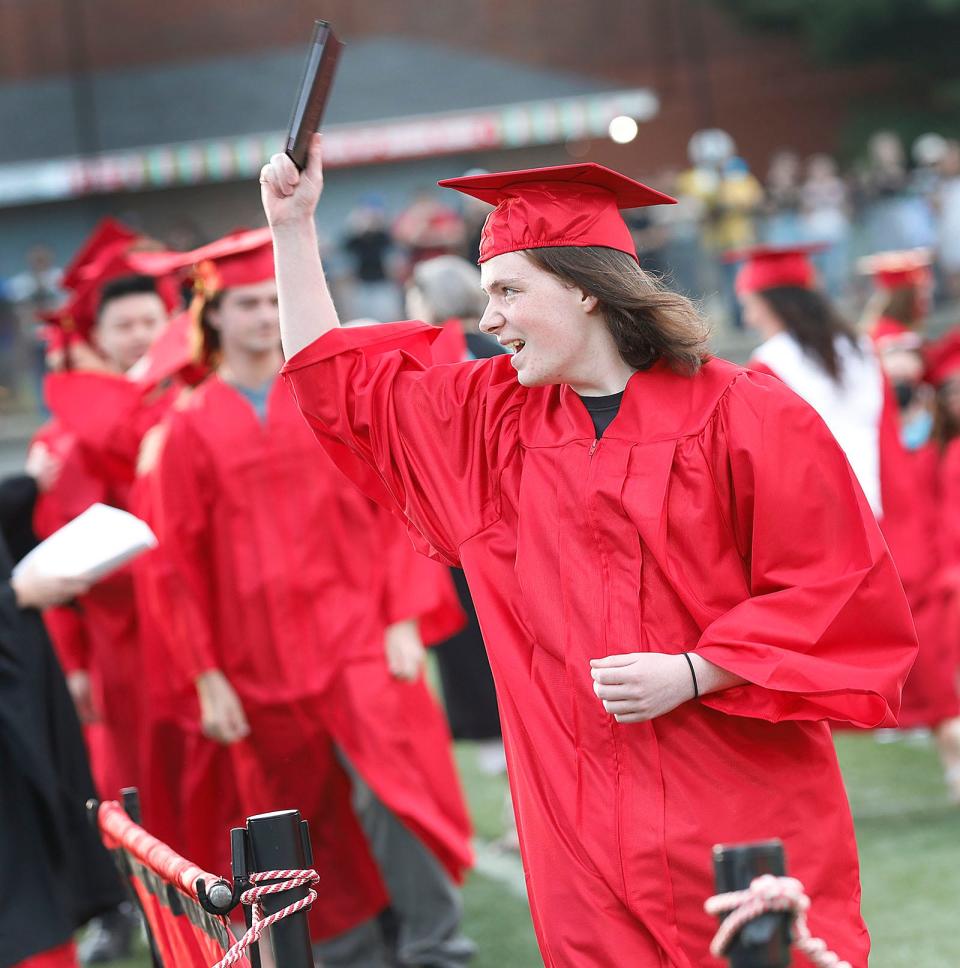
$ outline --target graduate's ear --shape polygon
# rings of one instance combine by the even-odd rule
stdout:
[[[578,291],[582,310],[587,314],[595,312],[599,305],[599,300],[594,296],[581,289]]]

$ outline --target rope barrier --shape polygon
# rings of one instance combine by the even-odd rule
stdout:
[[[319,876],[314,870],[280,870],[253,873],[248,876],[253,886],[241,894],[241,903],[254,907],[251,927],[213,968],[226,968],[240,961],[246,948],[259,941],[262,935],[270,926],[287,917],[310,908],[317,898],[317,893],[311,887],[306,896],[265,918],[260,898],[319,882]],[[276,882],[258,886],[263,881]]]
[[[237,902],[235,885],[191,863],[138,825],[117,801],[107,801],[89,808],[95,810],[103,844],[114,853],[118,868],[134,895],[145,919],[152,947],[160,963],[185,968],[205,968],[222,957],[235,940],[229,926],[228,915]],[[250,968],[244,958],[243,967]]]
[[[117,801],[105,801],[100,804],[98,811],[99,826],[108,846],[122,846],[134,857],[167,882],[175,886],[193,899],[197,899],[197,881],[202,879],[211,886],[222,878],[201,869],[178,854],[167,845],[151,835],[132,820]]]
[[[766,913],[775,912],[787,912],[793,915],[794,946],[810,959],[815,968],[851,968],[850,964],[829,950],[823,940],[812,937],[805,918],[811,904],[800,881],[787,877],[778,877],[767,874],[752,880],[749,889],[717,895],[708,899],[704,905],[706,912],[712,915],[729,914],[721,924],[710,946],[711,954],[718,958],[724,957],[741,929],[749,922]]]

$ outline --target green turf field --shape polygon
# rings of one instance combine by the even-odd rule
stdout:
[[[875,940],[871,968],[955,968],[960,962],[960,808],[949,805],[942,783],[936,756],[929,742],[902,741],[880,746],[871,735],[840,736],[838,747],[856,820],[861,854],[865,914]],[[465,890],[468,932],[481,946],[474,968],[536,968],[540,963],[522,890],[522,876],[517,860],[482,846],[500,835],[505,780],[480,776],[471,748],[463,744],[457,752],[481,844],[479,872],[473,873]],[[147,968],[146,958],[120,963],[128,968]]]

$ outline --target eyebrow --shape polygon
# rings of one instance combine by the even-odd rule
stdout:
[[[519,277],[508,277],[510,278],[499,279],[495,279],[488,288],[481,284],[481,289],[488,294],[492,289],[502,288],[513,285],[522,281]]]

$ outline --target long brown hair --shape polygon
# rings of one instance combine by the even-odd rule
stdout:
[[[689,299],[667,289],[654,277],[644,272],[629,254],[606,247],[582,247],[561,246],[523,250],[533,264],[595,297],[620,354],[626,363],[637,370],[645,370],[662,360],[679,374],[694,375],[709,355],[706,344],[709,333],[705,322]]]
[[[220,306],[225,290],[221,290],[204,301],[200,316],[200,325],[202,340],[202,353],[203,359],[209,361],[212,367],[219,365],[221,354],[221,340],[219,331],[211,323],[209,319],[209,310],[217,310]]]
[[[840,365],[836,348],[836,340],[838,336],[848,340],[855,349],[859,346],[856,331],[833,307],[825,295],[815,290],[792,286],[767,289],[757,293],[770,307],[788,332],[794,337],[804,350],[816,358],[834,381],[840,382]]]
[[[891,290],[878,292],[871,298],[863,317],[871,323],[882,317],[894,320],[912,330],[918,329],[923,320],[921,295],[914,285],[899,286]]]
[[[960,422],[954,415],[951,408],[947,404],[945,397],[951,389],[949,382],[937,388],[934,411],[934,421],[931,438],[942,453],[951,442],[960,436]]]

